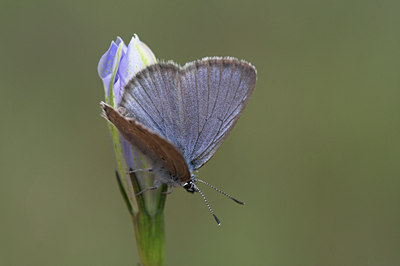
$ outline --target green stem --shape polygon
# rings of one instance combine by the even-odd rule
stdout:
[[[144,212],[139,212],[133,219],[136,236],[136,240],[139,253],[143,266],[161,266],[165,265],[165,240],[164,221],[163,212],[160,212],[154,216],[151,216]]]
[[[113,126],[110,126],[117,160],[118,170],[116,173],[118,184],[129,211],[132,216],[134,224],[137,246],[142,264],[142,266],[165,266],[165,239],[163,210],[165,205],[166,196],[164,192],[168,190],[166,184],[154,191],[149,191],[144,193],[137,197],[136,194],[146,187],[146,182],[139,182],[138,176],[134,173],[128,174],[128,170],[133,170],[127,168],[123,157],[119,134]],[[149,173],[145,174],[141,173],[141,178],[152,182],[155,177]],[[140,168],[146,169],[138,157],[136,162]]]
[[[146,173],[139,174],[142,182],[140,182],[135,174],[129,174],[129,170],[128,165],[135,165],[135,169],[145,169],[145,162],[140,156],[132,158],[133,162],[127,162],[123,152],[123,143],[118,131],[113,125],[109,124],[112,139],[116,157],[117,169],[116,174],[119,187],[132,217],[136,234],[137,247],[139,251],[141,261],[143,266],[152,266],[165,265],[165,242],[164,221],[163,212],[165,204],[166,196],[163,192],[167,191],[167,186],[165,185],[155,191],[149,191],[137,197],[136,194],[146,187],[148,183],[152,184],[156,176]],[[117,76],[124,47],[124,44],[121,42],[113,59],[112,66],[112,73],[109,85],[108,92],[105,96],[107,103],[117,109],[114,93],[114,82]],[[140,55],[140,59],[137,63],[149,65],[157,62],[156,58],[146,45],[140,42],[136,35],[134,41],[136,50]],[[139,71],[139,66],[134,62],[129,62],[135,64],[135,71]]]
[[[167,186],[165,185],[156,191],[156,196],[152,206],[148,206],[143,194],[137,197],[136,201],[138,205],[138,212],[134,212],[123,184],[117,171],[116,170],[117,179],[120,189],[132,216],[134,225],[137,245],[141,261],[143,266],[165,266],[165,233],[163,212],[165,204],[166,196],[163,192],[167,191]],[[139,192],[142,189],[136,175],[133,172],[130,176],[131,183],[135,194]]]
[[[156,191],[156,197],[153,203],[156,209],[152,208],[150,209],[142,193],[137,199],[139,211],[133,218],[136,236],[136,240],[139,253],[143,266],[161,266],[165,265],[165,233],[163,212],[166,198],[165,192],[168,186],[164,185]],[[133,172],[130,176],[136,194],[143,189],[138,181],[137,177]]]

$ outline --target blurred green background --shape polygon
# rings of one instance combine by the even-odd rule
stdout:
[[[106,123],[100,116],[99,102],[103,99],[103,87],[96,70],[99,58],[107,50],[112,39],[119,35],[127,42],[135,32],[160,59],[172,59],[180,64],[207,56],[234,56],[251,62],[258,68],[258,81],[255,93],[235,128],[212,160],[200,170],[199,176],[245,202],[246,206],[239,206],[211,190],[203,189],[223,225],[217,227],[200,197],[177,188],[168,198],[165,212],[168,265],[400,265],[400,64],[400,1],[175,1],[3,1],[0,5],[1,148],[0,153],[0,265],[135,265],[139,262],[131,219],[117,187],[113,152]]]

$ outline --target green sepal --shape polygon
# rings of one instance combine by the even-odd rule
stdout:
[[[165,206],[166,196],[165,192],[168,190],[168,186],[164,184],[161,187],[161,191],[157,190],[156,206],[158,207],[156,212],[149,212],[146,207],[144,194],[138,195],[137,200],[139,211],[137,214],[133,216],[137,245],[141,261],[146,266],[161,266],[165,265],[165,237],[164,218],[163,211]],[[134,172],[130,174],[133,187],[136,194],[142,190],[142,189]]]
[[[133,217],[134,214],[133,209],[128,197],[119,174],[117,170],[115,172],[118,185],[119,188],[125,202],[128,208],[128,210]]]

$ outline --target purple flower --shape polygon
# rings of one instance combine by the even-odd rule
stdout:
[[[117,106],[121,98],[122,90],[129,80],[138,72],[147,66],[156,63],[157,61],[154,55],[148,46],[144,43],[140,41],[139,37],[135,33],[127,47],[119,36],[116,41],[112,41],[108,50],[101,58],[98,65],[98,73],[103,82],[105,93],[106,102],[115,107]]]
[[[158,62],[150,49],[145,43],[141,42],[138,36],[134,34],[127,47],[121,38],[117,37],[116,41],[112,41],[110,47],[101,58],[98,65],[98,74],[102,80],[105,92],[105,99],[107,103],[116,108],[120,102],[124,87],[135,74],[147,66]],[[141,169],[145,168],[144,162],[141,157],[125,139],[120,135],[115,127],[109,124],[116,160],[120,181],[127,196],[133,213],[139,212],[134,190],[140,189],[133,186],[131,178],[129,174],[129,169]],[[141,186],[145,185],[142,177],[135,181]],[[136,175],[141,177],[142,175]]]
[[[113,143],[114,150],[116,157],[118,183],[124,198],[132,215],[136,234],[137,245],[141,259],[143,265],[165,265],[165,240],[163,210],[164,210],[166,195],[162,193],[166,191],[167,187],[165,186],[155,191],[149,191],[137,197],[135,194],[152,184],[155,178],[153,174],[145,172],[134,173],[130,173],[128,169],[146,169],[145,161],[126,140],[121,137],[118,131],[113,125],[108,123]],[[133,36],[127,47],[119,36],[116,41],[112,41],[110,47],[107,51],[101,58],[98,65],[98,73],[103,82],[106,102],[116,108],[120,102],[124,87],[135,74],[147,66],[153,64],[158,63],[154,55],[147,45],[140,41],[137,35]]]

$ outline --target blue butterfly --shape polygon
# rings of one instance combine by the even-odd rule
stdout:
[[[220,224],[219,220],[213,212],[204,195],[195,183],[199,182],[204,183],[238,203],[244,204],[229,195],[206,182],[196,178],[193,173],[208,161],[215,153],[235,124],[246,105],[255,87],[256,81],[256,69],[249,63],[229,57],[225,58],[213,57],[188,63],[181,67],[171,61],[164,63],[159,63],[149,66],[137,74],[125,87],[117,110],[102,102],[103,116],[117,128],[122,136],[150,162],[152,169],[139,169],[133,171],[152,171],[156,177],[156,181],[153,187],[147,188],[137,194],[138,195],[148,190],[157,188],[164,183],[171,187],[180,186],[192,193],[197,192],[201,194],[214,218]]]

